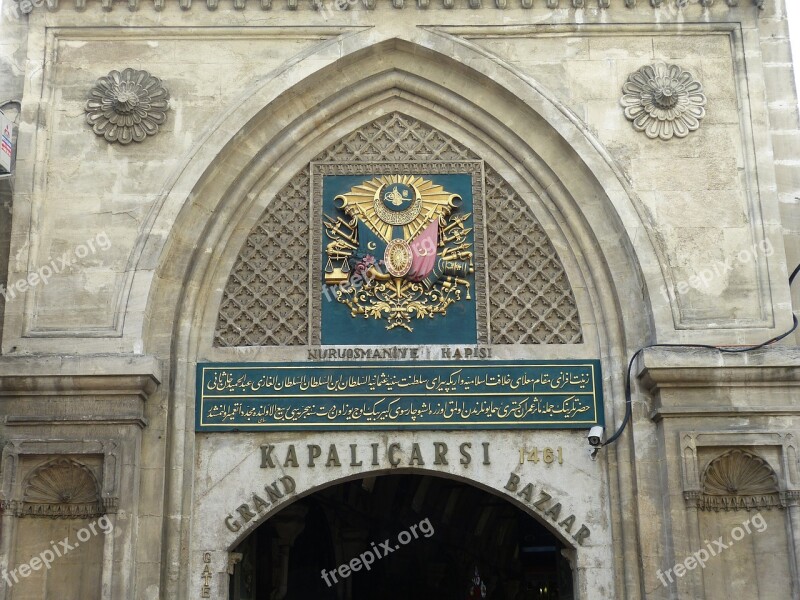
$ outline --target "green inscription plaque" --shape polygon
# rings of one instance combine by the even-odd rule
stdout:
[[[599,360],[562,360],[558,361],[436,362],[348,363],[283,363],[237,364],[199,363],[197,370],[196,431],[334,430],[467,429],[555,429],[586,428],[603,423],[602,380]]]

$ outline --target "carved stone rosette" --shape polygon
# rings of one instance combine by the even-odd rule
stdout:
[[[169,94],[163,85],[161,80],[146,71],[128,68],[121,71],[111,71],[107,76],[99,78],[91,92],[85,106],[86,119],[96,134],[104,137],[107,141],[128,144],[133,141],[140,142],[158,132],[158,126],[165,123],[168,106]]]
[[[667,140],[677,137],[682,138],[699,128],[700,122],[705,115],[705,106],[707,101],[702,85],[689,73],[677,65],[660,63],[644,66],[630,75],[623,87],[624,94],[621,100],[626,118],[632,122],[635,129],[644,132],[649,138]]]

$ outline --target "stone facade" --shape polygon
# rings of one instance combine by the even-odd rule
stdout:
[[[258,526],[273,524],[283,557],[299,535],[300,501],[344,482],[400,473],[445,478],[508,501],[553,534],[571,571],[570,598],[800,598],[800,471],[798,461],[800,357],[797,332],[767,348],[735,355],[693,345],[755,345],[791,328],[799,291],[788,286],[788,275],[800,260],[800,128],[783,0],[443,0],[339,2],[172,0],[112,2],[3,0],[0,24],[0,103],[17,125],[14,177],[0,177],[0,392],[2,403],[0,495],[0,600],[245,598],[234,584],[241,552]],[[320,349],[321,211],[314,203],[314,170],[321,162],[355,174],[366,164],[419,170],[457,164],[475,174],[477,207],[475,293],[478,344],[467,349],[496,360],[599,359],[602,365],[607,439],[624,419],[627,361],[644,346],[633,365],[631,419],[620,438],[591,457],[585,430],[195,432],[196,364],[307,361]],[[519,451],[535,447],[562,448],[564,463],[532,464]],[[432,361],[465,349],[429,343],[402,347]],[[80,548],[41,564],[57,541],[88,531]],[[353,539],[336,550],[338,560],[360,546]],[[449,447],[451,461],[440,461],[435,443]],[[323,458],[312,468],[309,446],[319,447]],[[289,446],[300,450],[296,466],[286,458]],[[273,485],[264,505],[254,495]],[[458,448],[471,450],[469,462],[459,460]],[[709,546],[722,536],[728,548]]]

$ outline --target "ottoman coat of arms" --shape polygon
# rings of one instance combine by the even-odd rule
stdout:
[[[336,214],[324,214],[325,239],[324,282],[335,289],[334,298],[349,308],[351,316],[384,321],[387,330],[398,328],[413,332],[414,320],[444,315],[453,303],[470,298],[470,276],[474,271],[470,212],[462,212],[462,197],[423,177],[411,175],[384,175],[366,181],[335,197]]]

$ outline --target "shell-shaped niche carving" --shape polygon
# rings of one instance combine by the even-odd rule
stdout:
[[[758,508],[769,508],[780,505],[778,479],[773,469],[761,458],[744,450],[734,449],[726,452],[712,461],[706,468],[702,480],[703,492],[699,508],[715,510],[731,510]]]
[[[25,486],[23,499],[24,513],[33,516],[85,516],[101,512],[101,502],[99,486],[94,474],[84,465],[68,458],[58,458],[39,467],[30,475]]]

